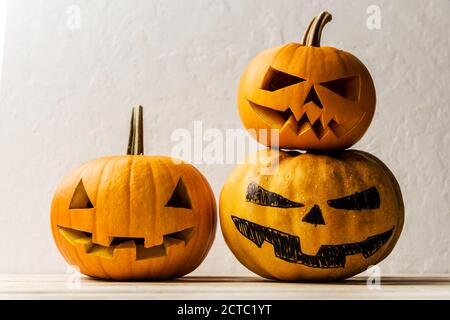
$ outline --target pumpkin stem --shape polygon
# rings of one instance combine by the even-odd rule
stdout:
[[[143,107],[139,105],[133,108],[132,110],[131,123],[129,139],[127,151],[127,155],[144,155],[143,134]]]
[[[332,15],[324,10],[317,16],[312,19],[309,24],[303,36],[301,44],[303,45],[319,47],[321,38],[322,31],[325,25],[332,20]]]
[[[306,45],[306,42],[309,36],[309,34],[312,24],[315,22],[316,18],[315,16],[309,23],[307,27],[307,28],[304,33],[301,41],[301,45]]]

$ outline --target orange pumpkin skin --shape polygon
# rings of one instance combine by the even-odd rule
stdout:
[[[404,219],[404,207],[400,188],[392,173],[379,159],[365,152],[351,150],[325,155],[307,153],[279,152],[279,168],[271,175],[263,175],[276,151],[269,151],[269,156],[262,150],[232,172],[222,188],[220,199],[220,222],[225,241],[238,260],[247,268],[265,278],[287,281],[322,282],[343,279],[353,276],[382,261],[393,249],[401,233]]]
[[[375,110],[376,96],[373,81],[368,71],[362,62],[352,54],[332,47],[322,47],[317,44],[313,45],[290,43],[276,48],[266,50],[256,56],[250,63],[241,77],[238,92],[238,103],[241,120],[252,136],[266,146],[276,145],[276,141],[272,141],[270,134],[266,134],[265,130],[278,130],[280,148],[311,150],[335,150],[349,148],[363,136],[370,124]]]
[[[216,223],[216,209],[214,196],[208,183],[199,171],[189,164],[178,162],[168,157],[136,155],[138,156],[121,156],[101,158],[84,164],[65,177],[57,189],[53,199],[51,210],[51,225],[54,239],[59,250],[69,264],[78,266],[82,273],[96,278],[122,280],[155,279],[163,279],[179,277],[192,271],[202,262],[209,250],[214,239]],[[188,204],[176,207],[168,202],[181,180],[183,185],[184,197],[188,197]],[[80,186],[84,189],[92,206],[83,205],[83,193],[76,191]],[[115,244],[119,238],[121,243]]]
[[[194,270],[204,259],[214,239],[216,222],[216,210],[214,196],[208,183],[199,171],[189,164],[177,162],[169,157],[134,155],[101,158],[84,164],[65,177],[57,189],[52,202],[51,211],[51,227],[54,239],[59,250],[69,264],[77,266],[83,274],[98,278],[119,280],[164,279],[182,276]],[[178,200],[172,201],[177,189]]]
[[[126,156],[105,157],[83,164],[65,177],[55,192],[51,208],[51,228],[56,245],[68,263],[78,267],[83,274],[99,278],[121,280],[151,280],[164,279],[182,276],[192,271],[202,262],[210,248],[214,239],[216,223],[216,209],[214,196],[207,181],[198,170],[191,165],[172,158],[161,156],[144,156],[143,131],[143,107],[137,106],[132,111],[130,136]]]

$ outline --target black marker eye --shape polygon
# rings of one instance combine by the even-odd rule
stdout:
[[[376,187],[372,187],[362,192],[357,192],[351,195],[344,197],[327,201],[329,206],[338,209],[354,210],[371,209],[376,209],[380,207],[380,197]]]
[[[262,206],[266,206],[284,208],[297,208],[305,206],[301,203],[295,202],[285,198],[282,196],[273,192],[271,192],[261,187],[257,183],[251,182],[247,188],[246,197],[246,201],[254,203]]]
[[[272,92],[283,88],[289,86],[305,81],[305,80],[299,77],[285,73],[276,69],[270,68],[267,75],[262,88],[263,90],[272,91]]]

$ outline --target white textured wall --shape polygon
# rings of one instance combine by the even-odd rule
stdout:
[[[49,226],[49,206],[54,189],[63,175],[80,163],[100,156],[123,153],[127,142],[129,113],[131,105],[142,104],[145,108],[146,154],[169,154],[173,145],[169,136],[175,128],[192,129],[193,120],[202,120],[207,128],[241,128],[235,98],[238,79],[249,59],[262,49],[289,41],[298,41],[308,21],[321,10],[328,9],[335,19],[326,27],[322,42],[354,53],[368,66],[376,84],[378,100],[375,117],[367,133],[355,147],[373,153],[385,161],[398,178],[403,191],[406,208],[406,221],[404,231],[394,252],[382,265],[384,272],[449,272],[450,188],[449,160],[450,156],[450,75],[450,23],[448,19],[450,1],[309,1],[249,0],[235,1],[179,0],[141,1],[125,0],[9,0],[3,54],[4,59],[0,88],[0,272],[64,272],[67,268],[52,242]],[[203,273],[246,273],[226,248],[219,230],[216,242],[204,264],[196,271]],[[217,195],[231,167],[218,165],[199,166],[210,180]],[[382,30],[369,30],[366,26],[366,7],[375,3],[381,8]],[[72,31],[67,10],[71,4],[81,8],[81,29]]]

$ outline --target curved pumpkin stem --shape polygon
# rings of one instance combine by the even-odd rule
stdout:
[[[307,28],[304,35],[301,43],[302,45],[319,47],[321,38],[322,31],[325,25],[332,20],[332,15],[324,10],[317,16],[312,19]]]
[[[144,155],[143,134],[143,106],[137,106],[132,109],[131,123],[129,139],[127,151],[127,155]]]
[[[301,45],[306,45],[307,40],[309,35],[309,33],[311,29],[311,27],[315,21],[317,17],[314,17],[309,23],[307,27],[307,28],[304,33],[301,41]]]

